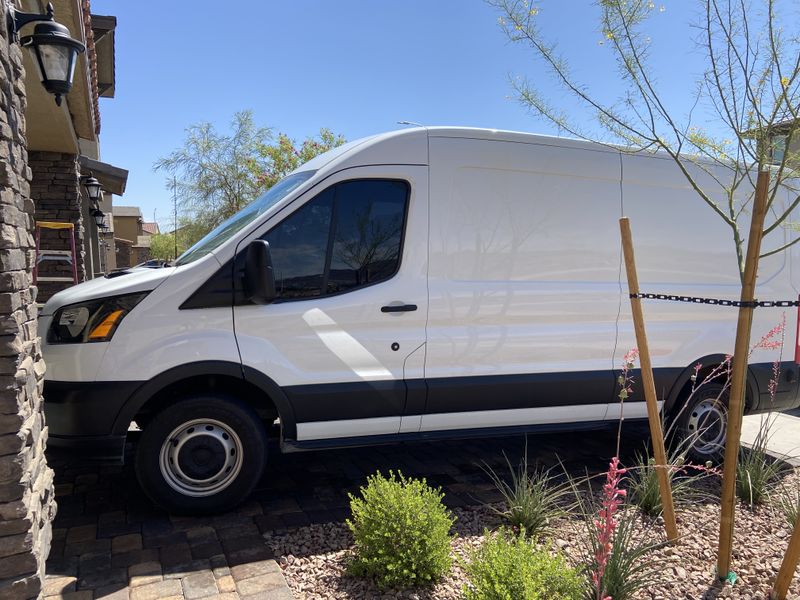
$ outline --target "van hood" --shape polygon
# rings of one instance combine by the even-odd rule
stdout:
[[[55,311],[64,306],[95,299],[145,291],[152,291],[176,271],[176,267],[162,267],[158,268],[136,267],[124,271],[112,272],[111,276],[99,277],[71,287],[58,293],[51,297],[40,311],[40,316],[52,315]]]

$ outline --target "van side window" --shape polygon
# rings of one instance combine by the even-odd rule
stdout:
[[[338,184],[324,191],[296,211],[265,235],[270,245],[277,293],[280,299],[301,299],[345,292],[390,278],[398,270],[401,254],[402,236],[410,188],[406,182],[393,180],[357,180]]]

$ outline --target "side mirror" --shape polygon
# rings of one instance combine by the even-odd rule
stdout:
[[[254,240],[248,245],[246,253],[246,260],[244,268],[244,290],[246,299],[256,304],[267,304],[273,301],[276,295],[275,283],[269,243],[264,240]]]

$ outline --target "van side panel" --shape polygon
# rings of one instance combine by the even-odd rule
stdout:
[[[623,155],[623,208],[631,222],[641,292],[647,292],[728,299],[739,299],[741,288],[732,228],[701,199],[672,160],[667,158],[637,155]],[[646,302],[644,308],[651,356],[654,367],[686,367],[703,356],[732,353],[738,312],[736,308],[653,300]],[[766,300],[787,300],[795,298],[786,264],[786,252],[761,259],[759,267],[757,297]],[[754,311],[752,337],[753,346],[772,328],[781,323],[785,309],[763,308]],[[620,336],[615,355],[615,364],[621,364],[623,353],[636,346],[629,303],[624,301],[620,322]],[[723,210],[727,210],[728,203],[720,186],[710,175],[694,166],[693,175],[705,191],[720,191],[712,198]],[[779,351],[758,349],[750,357],[750,363],[771,362],[779,358]],[[764,252],[784,244],[785,232],[779,229],[770,233],[763,243]],[[746,181],[740,184],[740,194],[750,196],[753,187]],[[720,169],[712,173],[722,181],[730,180],[731,174]],[[744,239],[749,232],[749,218],[741,218]],[[784,204],[780,197],[775,208]],[[791,359],[786,350],[783,359]],[[669,390],[656,390],[661,394]],[[743,247],[746,252],[746,238]]]
[[[613,394],[613,351],[616,335],[616,317],[620,308],[620,245],[617,221],[620,216],[620,161],[618,153],[534,144],[430,136],[431,167],[429,305],[426,368],[429,392],[426,414],[544,407],[545,412],[557,404],[569,420],[564,404],[598,404],[590,416],[573,410],[572,420],[602,419]],[[516,424],[548,421],[545,413],[515,412]],[[429,425],[442,419],[423,418]]]

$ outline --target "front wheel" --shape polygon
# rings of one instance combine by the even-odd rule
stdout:
[[[728,423],[728,389],[721,384],[709,383],[701,386],[693,395],[678,415],[676,423],[680,441],[680,451],[686,451],[690,459],[694,461],[704,463],[708,461],[717,462],[723,457]]]
[[[145,427],[140,440],[136,457],[136,473],[143,490],[158,505],[173,513],[202,513],[219,512],[232,508],[246,498],[260,478],[265,465],[267,448],[265,430],[257,414],[243,402],[229,396],[208,394],[180,401],[157,414]]]

